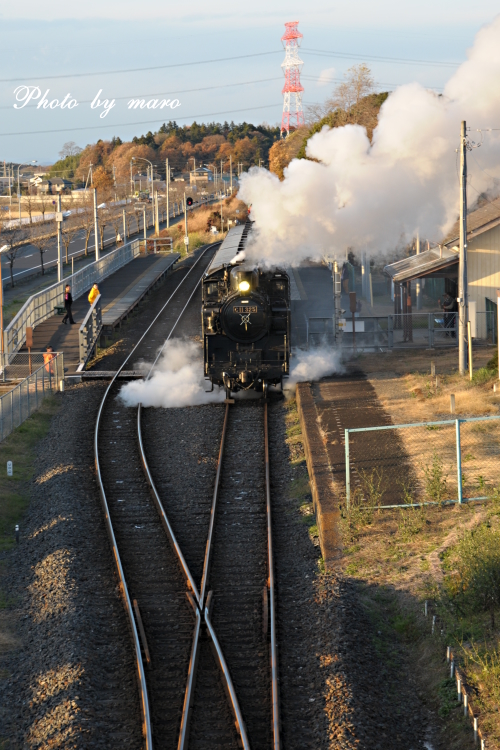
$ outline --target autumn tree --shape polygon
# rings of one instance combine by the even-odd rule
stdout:
[[[284,170],[293,159],[297,157],[301,149],[308,134],[307,128],[301,128],[289,134],[289,136],[276,142],[271,148],[269,152],[269,170],[278,176],[280,180],[284,179]]]
[[[93,172],[92,183],[92,187],[102,192],[111,191],[114,185],[113,178],[109,170],[103,166],[98,166]]]

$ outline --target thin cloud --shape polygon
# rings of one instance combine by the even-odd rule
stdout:
[[[316,85],[319,87],[323,87],[329,84],[334,80],[335,74],[335,69],[334,67],[322,70],[319,77]]]

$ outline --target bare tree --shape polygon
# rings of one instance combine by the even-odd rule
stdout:
[[[33,223],[33,213],[36,207],[36,203],[32,195],[28,194],[27,196],[22,199],[22,206],[24,210],[26,210],[29,216],[29,222],[31,226]]]
[[[375,88],[375,82],[372,76],[370,68],[364,63],[350,67],[344,75],[345,81],[337,85],[332,94],[323,104],[310,105],[306,111],[306,121],[309,126],[322,119],[331,113],[335,112],[337,116],[337,125],[343,125],[353,121],[353,111],[359,109],[361,101],[374,92]],[[359,118],[360,112],[356,112]]]
[[[26,238],[26,231],[24,227],[20,226],[15,226],[4,231],[3,236],[2,243],[8,246],[9,250],[5,254],[9,264],[11,282],[11,286],[14,287],[14,282],[13,269],[15,261],[22,247],[24,246]]]
[[[109,208],[108,216],[108,220],[110,225],[112,226],[115,233],[115,242],[118,242],[118,236],[123,233],[123,209],[119,206],[113,206]],[[124,241],[124,238],[121,240]]]
[[[62,240],[65,250],[65,261],[67,265],[69,262],[69,245],[75,238],[80,231],[81,227],[76,217],[69,217],[62,223]]]
[[[85,256],[88,256],[88,246],[91,234],[94,230],[94,222],[93,197],[86,197],[84,201],[80,204],[78,217],[84,233],[85,247]]]
[[[48,249],[54,237],[48,234],[48,228],[42,224],[31,225],[29,229],[29,238],[32,245],[37,248],[40,254],[41,270],[42,275],[44,275],[44,260],[43,256]]]
[[[45,221],[45,214],[48,210],[52,208],[52,204],[49,198],[46,193],[40,192],[37,197],[38,198],[37,203],[38,206],[42,215],[42,221]]]
[[[329,111],[339,110],[343,115],[343,119],[348,122],[353,109],[359,106],[361,100],[373,93],[375,84],[371,71],[365,63],[350,67],[345,75],[345,81],[336,87],[331,98],[327,100],[326,105]]]
[[[77,155],[83,151],[74,141],[69,141],[64,144],[59,154],[60,159],[64,159],[68,156],[73,156]]]

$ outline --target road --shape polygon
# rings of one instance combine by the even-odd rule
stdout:
[[[14,282],[18,281],[25,277],[41,271],[40,254],[37,248],[28,244],[19,251],[14,263]],[[55,237],[43,256],[44,269],[52,268],[57,262],[57,241]],[[70,244],[68,255],[70,258],[83,255],[85,248],[84,232],[82,231]],[[115,234],[111,226],[104,229],[104,240],[106,249],[114,244]],[[10,266],[5,254],[2,258],[2,277],[5,285],[10,278]],[[88,252],[91,257],[95,252],[95,241],[93,232],[88,243]],[[140,233],[132,234],[132,238],[143,237],[143,227],[142,216],[140,216]],[[150,227],[147,231],[148,236],[154,231],[154,227]],[[178,216],[175,220],[171,218],[171,225],[179,220]],[[63,245],[63,260],[65,260],[65,249]]]
[[[37,248],[28,244],[19,251],[14,263],[13,275],[15,283],[23,278],[41,272],[40,254]],[[43,257],[44,268],[48,269],[57,264],[57,240],[55,236]],[[83,255],[85,248],[84,232],[82,231],[70,244],[68,257],[71,258]],[[106,227],[104,231],[104,242],[107,249],[115,245],[115,233],[111,227]],[[10,275],[10,266],[5,254],[2,258],[2,276],[4,287],[9,283]],[[142,212],[138,214],[139,232],[131,235],[132,239],[143,237],[143,217]],[[95,252],[95,242],[93,231],[88,244],[88,256],[93,256]],[[150,223],[146,231],[147,236],[154,233],[154,228],[151,224],[151,208],[149,208],[147,219]],[[170,226],[184,220],[183,214],[174,218],[170,217]],[[219,196],[214,200],[209,200],[208,205],[220,200]],[[196,202],[188,211],[200,207]],[[63,261],[65,260],[65,250],[64,245],[62,249]],[[165,229],[166,222],[159,222]]]

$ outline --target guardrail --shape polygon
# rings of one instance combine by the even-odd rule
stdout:
[[[139,240],[135,240],[110,252],[104,257],[61,281],[30,297],[4,331],[4,350],[10,361],[23,344],[26,336],[26,327],[34,327],[53,315],[55,306],[64,306],[64,289],[67,284],[71,285],[73,299],[76,299],[91,288],[94,283],[98,283],[128,263],[140,254]]]
[[[0,397],[0,441],[4,440],[10,433],[24,422],[41,404],[45,396],[58,390],[60,386],[60,381],[64,379],[64,372],[63,353],[54,353],[54,359],[41,366],[9,392]]]
[[[500,486],[500,416],[488,416],[361,428],[345,429],[344,435],[345,451],[346,505],[372,505],[380,509],[415,507],[422,505],[442,505],[485,500]],[[384,503],[387,498],[391,503]]]
[[[101,295],[99,294],[90,308],[79,330],[79,350],[80,366],[85,365],[92,353],[102,329]]]

